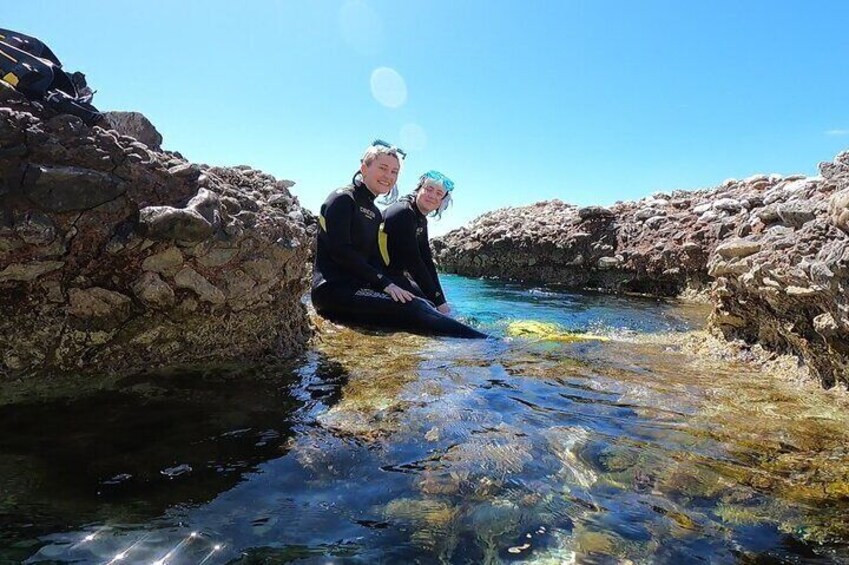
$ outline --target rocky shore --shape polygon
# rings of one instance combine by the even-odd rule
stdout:
[[[303,349],[311,332],[302,298],[307,289],[311,245],[304,212],[288,189],[294,184],[246,167],[220,168],[188,163],[179,153],[159,150],[160,136],[141,114],[109,113],[103,127],[87,127],[76,116],[50,116],[0,82],[0,309],[0,378],[66,372],[106,374],[185,364],[289,355]]]
[[[577,207],[557,200],[490,212],[432,243],[441,269],[462,275],[494,277],[582,289],[599,289],[615,292],[637,292],[661,296],[706,295],[713,305],[709,323],[712,330],[728,339],[742,339],[777,352],[797,355],[825,386],[849,385],[849,304],[846,293],[849,270],[849,153],[845,151],[829,163],[821,163],[819,177],[758,175],[742,180],[731,179],[712,189],[655,194],[635,202],[621,202],[609,207]]]

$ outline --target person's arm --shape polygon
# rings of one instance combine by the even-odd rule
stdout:
[[[444,306],[446,311],[440,310],[447,314],[450,309],[447,307],[447,299],[444,294],[433,259],[429,241],[428,231],[426,225],[423,234],[419,244],[424,265],[430,274],[435,286],[435,295],[438,299],[434,302],[438,306]]]
[[[338,196],[327,203],[323,212],[324,220],[324,236],[328,251],[332,259],[346,270],[358,278],[379,289],[384,289],[392,283],[385,275],[373,267],[354,245],[351,239],[351,228],[357,204],[348,196],[343,194]]]
[[[406,209],[385,219],[385,230],[389,238],[394,242],[397,256],[390,257],[390,261],[398,261],[411,276],[427,298],[438,307],[446,302],[438,282],[428,269],[423,259],[416,237],[416,231],[417,223],[415,213],[411,210]]]

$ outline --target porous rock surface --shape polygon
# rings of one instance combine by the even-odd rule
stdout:
[[[557,200],[490,212],[432,242],[441,269],[469,276],[488,276],[581,289],[593,288],[617,292],[640,292],[662,296],[676,296],[688,290],[709,289],[713,310],[708,324],[729,339],[742,338],[779,352],[798,354],[827,387],[839,382],[849,385],[849,246],[849,152],[843,152],[831,163],[821,163],[819,177],[758,175],[741,180],[730,179],[716,188],[656,194],[635,202],[620,202],[608,208],[595,206],[579,208]]]
[[[797,354],[826,387],[840,383],[849,387],[849,226],[849,152],[843,152],[833,162],[820,164],[820,177],[805,179],[780,191],[764,194],[765,204],[753,225],[753,230],[741,239],[730,239],[718,247],[709,260],[709,273],[714,279],[711,291],[713,309],[709,323],[725,336],[759,343],[767,348]]]
[[[126,111],[109,111],[103,113],[106,127],[128,137],[132,137],[148,146],[148,148],[157,151],[161,150],[162,136],[151,122],[142,114],[138,112]]]
[[[47,116],[9,88],[0,88],[0,310],[0,377],[61,372],[113,373],[201,362],[229,361],[295,353],[304,347],[310,332],[306,311],[301,299],[307,288],[310,247],[302,208],[288,190],[294,184],[246,167],[220,168],[189,163],[177,153],[156,151],[135,139],[97,126],[89,128],[73,115]]]

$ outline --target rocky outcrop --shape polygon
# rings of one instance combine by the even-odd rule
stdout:
[[[111,111],[102,113],[108,127],[122,135],[134,138],[138,141],[147,145],[149,149],[161,151],[162,136],[151,122],[142,114],[138,112],[116,111]]]
[[[502,209],[483,215],[466,227],[454,231],[433,243],[441,267],[448,271],[471,276],[494,276],[539,283],[556,284],[572,288],[594,288],[617,292],[638,292],[668,296],[677,295],[688,287],[705,288],[708,283],[707,262],[714,249],[729,236],[750,232],[751,193],[766,185],[777,186],[792,182],[796,178],[758,176],[742,181],[729,181],[715,190],[660,192],[636,202],[621,202],[609,208],[594,206],[580,208],[557,200],[538,203],[527,207]]]
[[[709,190],[661,192],[635,202],[621,202],[609,208],[595,206],[580,208],[556,200],[525,207],[502,209],[484,215],[433,243],[436,258],[444,270],[470,276],[490,276],[569,287],[675,296],[689,289],[709,289],[714,308],[709,324],[727,338],[743,338],[778,351],[794,353],[804,359],[825,385],[848,384],[849,305],[845,290],[849,282],[849,151],[820,166],[820,177],[758,175],[742,180],[729,180]]]
[[[301,207],[288,189],[294,184],[246,167],[218,168],[189,163],[177,153],[153,151],[150,146],[112,130],[86,126],[77,118],[65,115],[48,118],[9,88],[0,88],[0,308],[0,376],[67,371],[84,373],[130,371],[163,366],[291,354],[302,349],[309,335],[308,319],[301,298],[306,291],[310,244]]]
[[[780,191],[770,190],[763,195],[765,203],[752,231],[743,238],[729,241],[718,247],[709,262],[709,274],[715,278],[712,290],[713,311],[710,320],[711,325],[725,336],[759,343],[767,348],[797,354],[826,386],[849,385],[849,229],[846,223],[849,213],[849,152],[844,152],[831,163],[820,164],[821,177],[802,180]]]

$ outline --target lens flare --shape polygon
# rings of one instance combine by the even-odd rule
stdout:
[[[394,69],[387,67],[379,67],[372,72],[370,82],[371,91],[373,96],[378,103],[389,108],[399,108],[406,102],[407,96],[407,87],[404,78]]]

